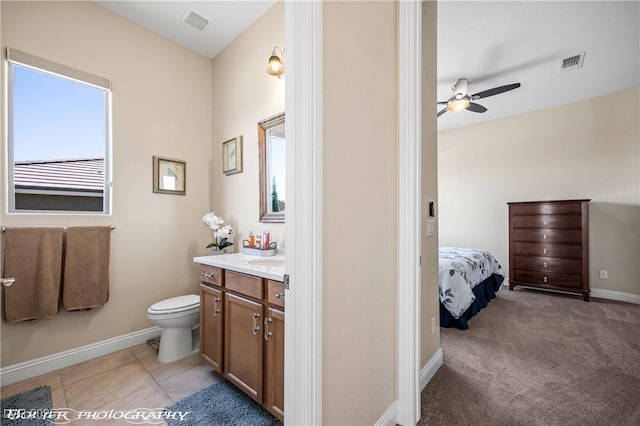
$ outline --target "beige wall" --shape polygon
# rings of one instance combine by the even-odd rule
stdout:
[[[421,286],[421,344],[420,367],[424,366],[440,347],[439,334],[440,329],[439,325],[438,234],[422,238],[421,251],[422,255]],[[422,132],[422,154],[421,181],[422,189],[421,210],[422,214],[421,223],[423,236],[426,236],[426,224],[429,219],[429,201],[433,200],[437,206],[438,198],[437,146],[437,125],[435,116],[430,108],[423,107]],[[422,51],[422,106],[432,105],[436,102],[437,56],[437,2],[425,1],[423,5]],[[436,331],[432,334],[432,322],[435,317]]]
[[[268,229],[272,241],[284,241],[284,224],[263,224],[259,222],[259,176],[257,122],[284,111],[284,91],[285,81],[266,74],[267,61],[275,45],[284,50],[284,4],[281,0],[273,6],[255,23],[235,40],[213,60],[213,162],[211,167],[212,193],[212,209],[236,229],[234,248],[237,252],[250,231],[256,233]],[[222,142],[243,135],[243,173],[226,176],[222,173]]]
[[[617,93],[585,101],[439,133],[438,151],[440,210],[440,244],[445,245],[478,247],[492,251],[504,267],[508,267],[508,229],[507,202],[518,201],[590,198],[590,279],[592,288],[640,294],[640,127],[640,88],[634,87]],[[599,272],[608,269],[609,279],[599,279]]]
[[[395,400],[395,347],[397,268],[396,253],[397,217],[396,213],[397,191],[397,70],[396,6],[395,2],[326,2],[323,6],[323,119],[323,312],[323,424],[374,424]]]
[[[2,366],[10,365],[153,326],[146,318],[146,309],[154,302],[168,297],[197,292],[197,274],[191,257],[204,254],[209,237],[201,222],[202,215],[210,209],[210,165],[212,149],[211,106],[212,80],[211,61],[166,40],[88,2],[3,2],[0,6],[2,11],[1,32],[2,52],[8,46],[54,61],[111,79],[113,86],[113,213],[109,216],[95,215],[78,215],[6,214],[5,188],[2,184],[2,226],[113,224],[110,272],[110,299],[106,306],[86,312],[60,313],[56,318],[21,324],[1,324],[2,344]],[[152,155],[159,155],[185,160],[187,164],[187,196],[152,193]],[[2,158],[3,176],[6,161]]]

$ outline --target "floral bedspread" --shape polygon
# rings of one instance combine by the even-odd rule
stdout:
[[[501,266],[492,254],[487,251],[476,249],[448,247],[439,247],[439,294],[440,300],[447,310],[457,319],[465,312],[475,299],[472,289],[478,284],[494,274],[505,276]]]

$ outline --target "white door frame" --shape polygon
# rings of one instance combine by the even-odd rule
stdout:
[[[300,425],[322,425],[322,260],[322,106],[322,6],[322,1],[285,1],[285,43],[286,47],[285,108],[286,113],[285,128],[286,137],[287,213],[285,226],[286,246],[286,260],[285,269],[290,277],[290,289],[286,291],[285,304],[286,315],[285,332],[285,424]]]
[[[421,113],[422,4],[420,0],[400,0],[398,4],[398,260],[398,289],[397,310],[398,314],[397,337],[397,404],[396,423],[403,425],[415,425],[420,417],[420,391],[419,376],[420,372],[421,310],[421,294],[420,290],[421,276],[420,262],[421,252],[421,130],[422,126]]]
[[[285,89],[286,131],[287,138],[286,167],[288,190],[286,232],[286,270],[290,277],[291,288],[286,292],[285,305],[287,319],[285,323],[285,424],[322,425],[322,322],[322,130],[323,126],[322,71],[323,6],[321,1],[285,1],[285,41],[287,56]],[[420,360],[420,237],[421,43],[422,9],[420,0],[399,0],[398,5],[398,37],[399,41],[398,82],[399,111],[398,116],[399,171],[398,240],[398,289],[396,422],[404,425],[415,424],[420,416],[419,364]]]

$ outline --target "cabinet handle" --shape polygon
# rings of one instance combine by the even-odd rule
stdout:
[[[546,254],[547,253],[547,249],[545,247],[543,250],[543,254]]]
[[[260,318],[260,314],[255,312],[252,314],[253,320],[253,334],[256,335],[260,330],[260,328],[258,320]]]
[[[206,279],[210,279],[215,277],[215,273],[207,272],[201,272],[201,275],[205,277]]]
[[[265,328],[264,331],[264,339],[267,340],[272,336],[272,332],[270,331],[269,330],[269,325],[272,321],[272,318],[268,317],[269,318],[265,318],[264,323]]]
[[[547,262],[544,262],[543,264],[546,269],[547,267]]]
[[[546,283],[547,283],[547,278],[545,275],[543,278],[543,282]]]
[[[546,207],[543,207],[542,212],[545,213],[546,213]]]
[[[214,316],[216,316],[221,313],[219,305],[220,299],[219,297],[214,297]]]
[[[276,299],[284,299],[285,295],[284,292],[279,292],[281,293],[276,293],[275,296]]]
[[[543,226],[546,226],[547,224],[546,220],[543,220]]]
[[[547,237],[546,234],[543,234],[543,240],[546,240]]]

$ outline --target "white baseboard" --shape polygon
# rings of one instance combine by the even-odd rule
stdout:
[[[160,336],[161,328],[156,326],[112,338],[80,347],[5,367],[0,369],[0,384],[4,386],[44,374],[101,356],[144,343],[148,340]]]
[[[596,298],[600,298],[620,301],[637,304],[640,304],[640,295],[629,293],[607,290],[603,289],[591,288],[590,292],[590,296]]]
[[[442,349],[439,347],[435,354],[434,354],[420,371],[420,390],[422,391],[433,377],[437,371],[443,363],[443,356]]]
[[[393,426],[397,424],[396,420],[397,416],[397,401],[394,401],[392,404],[379,419],[375,422],[374,426]]]
[[[422,391],[443,363],[443,355],[440,347],[420,371],[419,378],[420,391]],[[397,424],[397,401],[394,401],[390,407],[385,412],[375,423],[375,426],[392,426]]]

